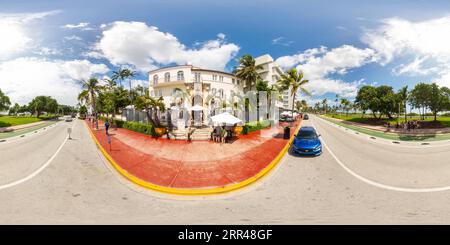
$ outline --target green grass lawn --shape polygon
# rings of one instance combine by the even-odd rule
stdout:
[[[389,122],[393,124],[397,123],[397,118],[394,118],[390,119],[386,117],[382,117],[381,119],[377,119],[370,115],[365,114],[363,118],[361,114],[351,114],[347,115],[343,114],[326,114],[325,116],[329,117],[343,120],[353,122],[376,125],[377,124],[381,125],[381,124]],[[450,117],[438,117],[437,119],[440,124],[445,127],[450,127]],[[417,120],[422,121],[419,116],[411,116],[413,117],[408,116],[408,120]],[[426,117],[425,121],[433,121],[435,117],[429,116],[427,117]],[[405,120],[404,116],[399,118],[399,123],[403,123]]]
[[[24,117],[6,116],[0,116],[0,127],[6,127],[19,125],[32,123],[41,121],[43,120],[42,118],[30,117]]]

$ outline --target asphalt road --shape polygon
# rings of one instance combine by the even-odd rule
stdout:
[[[300,158],[287,154],[274,171],[261,181],[241,191],[222,196],[186,198],[159,194],[133,185],[113,171],[100,154],[82,121],[73,122],[73,139],[65,141],[67,124],[60,124],[36,136],[40,139],[25,138],[5,144],[0,144],[0,201],[0,224],[200,224],[343,224],[397,224],[450,223],[450,191],[438,191],[432,188],[450,185],[449,167],[445,165],[450,156],[445,146],[418,148],[395,145],[362,137],[333,126],[312,116],[305,124],[315,125],[331,152],[325,149],[322,156],[314,158]],[[18,184],[2,189],[1,188],[12,181]],[[36,170],[43,169],[30,178]],[[17,163],[18,169],[13,168]]]

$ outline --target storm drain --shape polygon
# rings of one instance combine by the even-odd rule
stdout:
[[[391,142],[395,144],[400,144],[400,142],[396,141]]]
[[[0,140],[0,142],[6,142],[6,140]]]
[[[421,145],[430,145],[430,143],[421,143]]]
[[[369,137],[372,139],[377,139],[374,137]]]

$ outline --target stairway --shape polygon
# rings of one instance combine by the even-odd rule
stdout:
[[[213,129],[209,127],[204,127],[200,128],[192,128],[193,132],[191,136],[191,140],[210,140],[211,134],[211,133]],[[188,140],[188,129],[182,128],[184,129],[175,130],[169,134],[171,139],[182,140]]]

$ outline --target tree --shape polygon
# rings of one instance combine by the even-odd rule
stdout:
[[[446,93],[446,90],[439,87],[436,83],[432,83],[429,88],[430,96],[427,103],[428,107],[432,112],[434,117],[434,121],[437,121],[437,114],[441,111],[445,110],[447,108],[448,104],[448,99],[449,99]]]
[[[119,68],[118,70],[113,72],[113,75],[112,80],[119,80],[120,86],[122,86],[122,82],[128,79],[129,85],[129,90],[130,100],[133,101],[132,90],[131,78],[135,76],[136,76],[136,72],[126,68]]]
[[[94,78],[91,78],[87,81],[83,81],[82,85],[83,89],[80,93],[78,97],[78,100],[83,103],[85,103],[91,106],[93,115],[96,121],[98,118],[97,106],[96,105],[98,98],[98,96],[101,92],[102,87],[99,83],[98,79]],[[98,123],[96,126],[98,127]]]
[[[389,118],[392,118],[392,114],[398,111],[398,100],[397,96],[394,92],[392,87],[384,85],[378,87],[368,86],[368,85],[360,88],[357,95],[355,100],[355,104],[362,110],[364,116],[365,112],[368,110],[372,111],[374,118],[381,119],[384,114]],[[378,112],[378,117],[376,116]]]
[[[14,106],[13,106],[9,109],[9,113],[13,115],[17,116],[17,115],[19,112],[21,107],[20,106],[18,103],[15,103]]]
[[[348,116],[348,113],[351,108],[350,105],[351,107],[351,103],[348,99],[342,98],[340,103],[341,103],[342,106],[344,111],[346,112],[346,116]]]
[[[367,85],[362,87],[358,90],[355,102],[361,110],[362,112],[362,116],[363,118],[367,110],[371,110],[375,118],[376,116],[376,111],[372,110],[372,109],[376,108],[377,102],[377,97],[376,99],[377,93],[376,88],[372,86]]]
[[[411,92],[409,100],[412,106],[415,108],[419,109],[419,111],[422,117],[422,119],[425,119],[425,113],[426,109],[429,104],[429,100],[431,96],[432,90],[431,92],[431,87],[429,84],[423,83],[418,83]]]
[[[325,115],[327,112],[328,105],[328,101],[325,97],[325,99],[323,99],[321,103],[322,105],[322,109]]]
[[[1,90],[0,88],[0,111],[4,111],[9,109],[9,107],[11,104],[9,97],[4,94]]]
[[[409,96],[408,87],[409,86],[404,86],[399,90],[397,94],[398,96],[399,102],[402,103],[405,115],[405,124],[407,121],[407,104]]]
[[[86,117],[87,111],[87,109],[85,105],[81,105],[79,108],[80,117]]]
[[[239,64],[235,69],[233,72],[236,76],[238,78],[244,81],[246,86],[245,87],[247,91],[248,91],[252,90],[253,86],[255,86],[258,79],[262,79],[258,71],[263,70],[263,66],[261,65],[256,65],[256,62],[254,58],[250,55],[247,54],[242,56],[239,60]]]
[[[308,82],[309,84],[309,80],[303,79],[304,74],[300,71],[298,71],[298,73],[296,68],[292,68],[285,73],[287,74],[282,74],[280,80],[277,81],[277,82],[282,90],[286,90],[290,89],[293,100],[292,107],[292,111],[294,111],[295,102],[297,93],[298,91],[307,95],[310,95],[309,91],[307,91],[304,87]]]
[[[157,98],[151,97],[148,90],[147,90],[144,95],[136,97],[135,104],[136,109],[141,110],[145,110],[148,120],[153,127],[156,128],[161,126],[161,124],[158,116],[158,112],[165,112],[165,106],[164,102],[163,97]]]
[[[28,108],[39,117],[41,116],[43,112],[52,113],[56,113],[58,109],[58,105],[57,101],[49,96],[37,96],[29,103]]]
[[[318,113],[320,111],[320,107],[321,103],[320,102],[316,102],[314,106],[315,113]]]
[[[383,115],[385,115],[390,119],[392,119],[392,114],[398,111],[398,106],[397,97],[392,87],[390,86],[382,85],[376,88],[377,93],[378,103],[375,109],[379,112],[379,118],[380,120]]]

